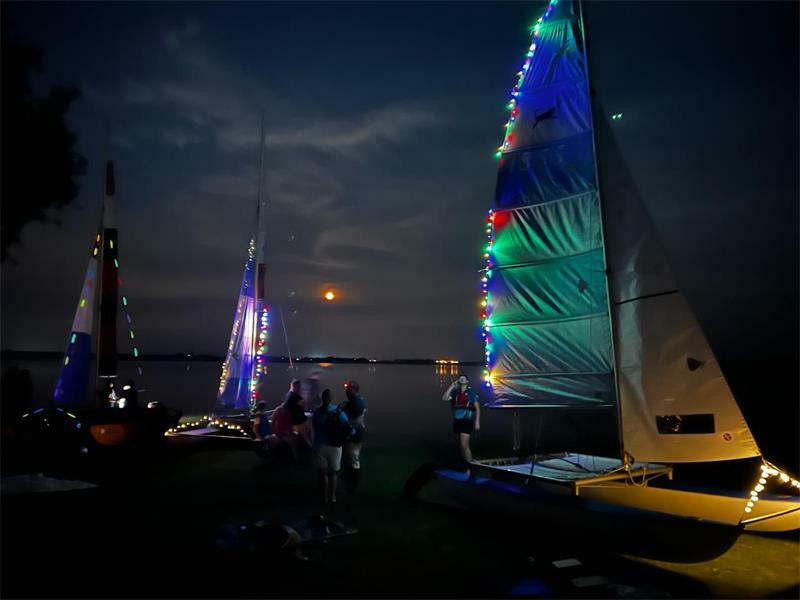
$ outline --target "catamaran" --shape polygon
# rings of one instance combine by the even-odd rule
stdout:
[[[135,440],[156,438],[171,425],[176,423],[180,415],[155,401],[147,403],[147,408],[134,406],[138,391],[132,381],[119,381],[117,345],[117,315],[121,304],[133,359],[140,359],[140,353],[133,325],[127,296],[121,292],[119,241],[114,212],[115,181],[113,161],[106,161],[104,191],[99,228],[92,246],[85,277],[52,399],[54,407],[38,409],[23,417],[42,419],[52,424],[54,418],[63,422],[63,432],[79,433],[88,431],[89,437],[84,441],[106,446],[117,446]],[[94,329],[96,334],[96,374],[90,387],[92,336]],[[142,375],[142,366],[137,366],[138,375]]]
[[[223,363],[214,409],[211,414],[185,422],[167,431],[168,435],[177,434],[195,436],[249,439],[249,421],[256,408],[267,371],[266,357],[270,318],[269,308],[265,303],[265,288],[266,202],[263,192],[264,134],[262,122],[259,163],[257,204],[255,217],[256,229],[247,246],[247,257],[245,263],[225,359]]]
[[[472,476],[443,468],[428,470],[430,480],[417,478],[415,489],[445,487],[492,493],[520,499],[545,496],[572,497],[580,507],[606,511],[618,509],[757,531],[784,531],[800,528],[799,482],[763,457],[706,339],[671,271],[656,233],[613,138],[609,121],[591,97],[582,7],[578,1],[551,0],[532,29],[532,39],[509,101],[505,136],[496,153],[499,169],[494,203],[487,213],[481,306],[482,332],[485,343],[485,389],[492,397],[487,407],[514,412],[515,450],[519,449],[519,413],[526,410],[591,408],[616,411],[617,456],[592,456],[573,452],[472,461]],[[750,482],[746,490],[713,489],[713,478],[703,487],[681,481],[679,470],[695,463],[738,465]]]

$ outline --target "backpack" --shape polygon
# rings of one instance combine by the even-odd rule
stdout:
[[[323,429],[328,445],[335,447],[340,447],[349,439],[351,431],[350,424],[346,421],[342,422],[340,414],[341,409],[337,407],[334,411],[326,411],[325,419],[323,423]]]

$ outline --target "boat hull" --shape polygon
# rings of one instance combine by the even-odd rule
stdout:
[[[734,526],[739,524],[744,514],[749,518],[741,524],[749,531],[772,532],[790,531],[800,529],[800,499],[788,496],[762,496],[748,515],[744,510],[750,496],[718,493],[701,492],[650,485],[641,487],[621,482],[609,482],[580,487],[580,496],[598,502],[661,513],[667,513],[686,518],[702,521],[717,522]]]
[[[533,477],[517,478],[484,476],[482,469],[475,469],[474,476],[429,464],[422,467],[412,476],[406,487],[406,494],[424,502],[482,513],[493,519],[504,519],[516,530],[529,527],[533,538],[541,543],[560,543],[564,538],[579,541],[580,545],[594,544],[616,552],[675,562],[700,562],[713,559],[727,551],[745,528],[741,525],[689,515],[688,507],[698,499],[695,494],[646,486],[637,487],[604,483],[601,488],[582,487],[578,496],[567,486]],[[686,514],[663,512],[676,504],[685,508]],[[704,502],[712,505],[715,501],[705,497]]]

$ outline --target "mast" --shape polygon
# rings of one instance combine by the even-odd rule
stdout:
[[[265,155],[264,116],[262,112],[260,127],[259,160],[256,218],[257,222],[254,281],[253,299],[255,314],[252,325],[253,359],[252,365],[250,406],[251,412],[255,411],[259,396],[259,387],[266,369],[265,359],[268,318],[268,312],[264,304],[266,225],[266,209],[263,191],[264,185],[264,161]]]
[[[97,390],[102,388],[100,381],[116,377],[117,365],[116,334],[116,318],[119,281],[118,270],[118,240],[114,220],[113,196],[116,190],[112,160],[108,160],[105,167],[99,225],[92,247],[84,280],[63,359],[60,374],[52,394],[55,405],[81,407],[87,404],[93,331],[96,335],[95,346],[97,360],[94,393],[88,404],[98,403]]]
[[[244,411],[253,412],[259,399],[259,386],[266,372],[266,355],[269,320],[269,312],[264,303],[265,257],[266,232],[263,172],[264,154],[264,127],[262,118],[259,155],[258,194],[256,212],[256,233],[250,240],[226,358],[223,364],[216,404],[215,414],[222,415]]]
[[[610,283],[608,275],[608,256],[606,244],[606,214],[603,201],[602,186],[599,173],[595,136],[593,132],[592,139],[592,144],[594,161],[595,177],[597,184],[597,200],[600,218],[600,233],[602,238],[603,256],[603,269],[606,276],[606,296],[609,319],[611,327],[611,346],[613,363],[614,385],[616,392],[615,413],[616,411],[618,442],[620,458],[624,465],[628,465],[628,457],[625,451],[622,424],[622,409],[619,394],[620,387],[619,380],[618,357],[616,346],[616,333],[618,329],[611,303]],[[582,0],[577,0],[580,28],[583,39],[583,51],[586,75],[586,86],[590,104],[592,104],[591,71],[588,55],[588,40],[585,26],[583,4]],[[593,116],[593,111],[589,111],[592,130],[595,133],[595,128]]]
[[[118,232],[115,225],[114,205],[115,185],[113,162],[109,159],[106,164],[103,209],[100,260],[100,289],[99,322],[97,346],[97,367],[98,387],[102,388],[99,380],[114,379],[117,375],[117,356],[116,323],[118,296]]]

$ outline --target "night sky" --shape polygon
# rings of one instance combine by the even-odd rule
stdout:
[[[68,115],[89,165],[78,202],[61,213],[62,225],[30,224],[2,270],[2,348],[60,351],[65,345],[99,215],[105,121],[111,125],[110,153],[116,164],[121,271],[142,352],[225,352],[255,213],[259,122],[263,110],[266,130],[266,194],[269,204],[267,301],[283,309],[294,354],[413,358],[451,356],[465,360],[482,358],[476,307],[485,211],[492,202],[497,166],[491,155],[503,136],[504,105],[530,40],[527,28],[542,3],[91,3],[2,3],[3,16],[24,41],[43,50],[44,73],[36,83],[43,90],[56,83],[75,83],[84,93]],[[586,8],[592,85],[606,112],[625,114],[612,127],[671,256],[676,274],[722,362],[753,361],[796,369],[798,318],[798,3],[592,3]],[[339,302],[326,304],[321,293],[330,286],[339,292]],[[285,353],[282,336],[273,336],[270,354]]]

